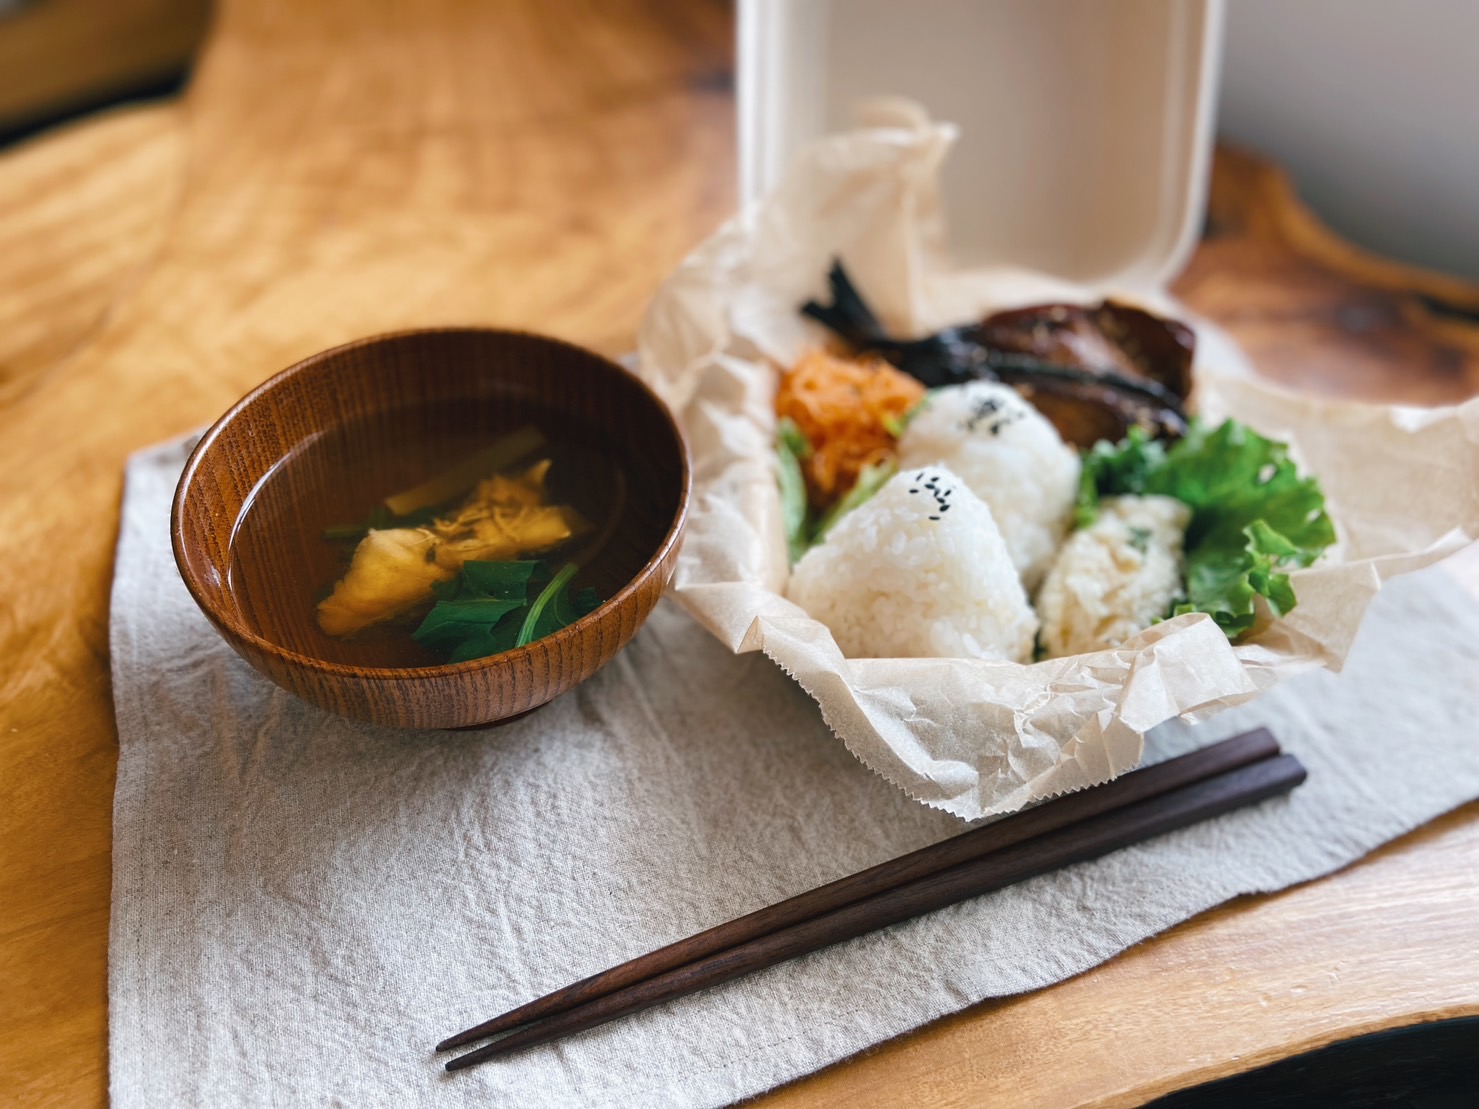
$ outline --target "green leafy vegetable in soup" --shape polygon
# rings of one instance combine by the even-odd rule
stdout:
[[[570,506],[546,504],[545,480],[551,464],[548,458],[512,476],[497,474],[480,483],[462,505],[420,526],[369,530],[354,550],[348,570],[317,608],[318,625],[331,636],[353,635],[374,624],[391,619],[432,599],[435,584],[453,579],[467,560],[497,561],[551,550],[590,527]]]
[[[435,587],[438,601],[413,634],[414,640],[455,663],[485,657],[520,647],[559,630],[595,609],[601,603],[593,589],[570,590],[570,583],[578,569],[572,562],[551,574],[549,563],[538,561],[467,561],[456,578]]]
[[[503,469],[548,445],[544,435],[530,425],[506,435],[414,488],[384,499],[373,508],[366,524],[332,527],[322,533],[331,542],[355,541],[347,566],[333,587],[315,601],[318,627],[329,636],[348,639],[378,625],[392,625],[385,630],[405,634],[393,625],[420,618],[410,638],[421,647],[454,663],[489,656],[525,645],[561,629],[599,606],[593,590],[572,588],[578,564],[542,561],[592,527],[572,505],[552,503],[546,480],[554,461],[550,458]],[[600,545],[600,538],[580,556],[588,560]]]

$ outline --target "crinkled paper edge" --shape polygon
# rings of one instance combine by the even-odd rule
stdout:
[[[824,139],[802,155],[772,196],[738,216],[692,253],[658,292],[642,325],[638,370],[676,411],[690,441],[696,486],[674,592],[686,609],[735,652],[763,650],[817,701],[826,722],[858,759],[918,801],[968,820],[1016,810],[1044,798],[1107,780],[1139,764],[1144,732],[1170,718],[1202,720],[1312,666],[1339,667],[1382,580],[1436,562],[1479,536],[1479,403],[1425,410],[1317,399],[1285,392],[1253,378],[1243,356],[1225,335],[1157,292],[1078,287],[1025,271],[951,272],[943,260],[944,229],[935,178],[955,136],[952,127],[897,115],[882,125]],[[1049,299],[1087,300],[1111,293],[1190,321],[1199,333],[1196,404],[1209,417],[1235,416],[1266,434],[1287,440],[1302,466],[1320,476],[1340,539],[1319,565],[1293,575],[1299,606],[1284,619],[1266,619],[1252,638],[1234,647],[1204,614],[1164,621],[1113,650],[1030,665],[963,659],[845,659],[826,627],[782,596],[788,571],[774,467],[774,371],[821,337],[795,310],[803,300],[823,294],[826,268],[839,255],[891,327],[916,334],[996,308]]]

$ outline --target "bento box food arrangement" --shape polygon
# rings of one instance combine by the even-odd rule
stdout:
[[[858,758],[918,800],[970,820],[1112,778],[1140,761],[1143,733],[1168,718],[1202,719],[1312,665],[1339,666],[1382,579],[1436,561],[1479,535],[1479,406],[1416,410],[1296,396],[1259,381],[1231,342],[1152,285],[1062,279],[1004,263],[955,261],[939,182],[958,132],[905,102],[875,105],[860,128],[816,138],[797,153],[776,185],[687,259],[656,295],[642,327],[639,371],[677,412],[693,451],[694,499],[675,583],[678,600],[733,651],[764,651],[816,699],[827,722]]]

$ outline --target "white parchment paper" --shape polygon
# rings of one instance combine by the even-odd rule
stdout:
[[[917,804],[856,762],[826,729],[812,700],[760,653],[734,654],[671,602],[664,602],[626,651],[592,680],[525,719],[486,732],[402,732],[351,723],[294,700],[233,654],[195,607],[174,568],[167,535],[170,498],[187,453],[178,443],[137,455],[129,464],[111,611],[111,664],[119,735],[109,967],[110,1089],[115,1109],[169,1106],[713,1106],[757,1093],[985,998],[1038,988],[1084,970],[1148,936],[1237,894],[1272,890],[1321,875],[1479,793],[1479,607],[1440,568],[1396,583],[1377,600],[1342,673],[1312,672],[1197,729],[1172,723],[1147,738],[1151,760],[1264,723],[1310,768],[1310,781],[1291,796],[1005,890],[461,1075],[445,1075],[430,1047],[446,1035],[580,977],[758,907],[960,831],[957,819]]]
[[[1428,411],[1297,397],[1257,382],[1230,340],[1153,291],[1076,287],[1023,271],[950,272],[935,179],[954,133],[898,106],[880,105],[882,125],[824,139],[801,155],[773,195],[726,226],[691,255],[655,297],[642,328],[639,369],[680,415],[695,459],[695,499],[675,584],[679,601],[732,651],[769,654],[818,701],[825,719],[857,757],[917,800],[967,819],[1014,810],[1040,798],[1104,781],[1140,763],[1143,733],[1167,719],[1203,720],[1313,665],[1340,667],[1363,614],[1385,578],[1435,561],[1479,537],[1479,402]],[[895,334],[922,333],[996,309],[1046,300],[1091,301],[1111,292],[1193,322],[1200,337],[1195,404],[1209,419],[1231,415],[1287,443],[1304,468],[1319,475],[1340,540],[1316,566],[1292,574],[1299,607],[1234,647],[1204,614],[1189,614],[1157,625],[1110,651],[1028,665],[974,659],[845,659],[826,627],[782,596],[788,570],[775,475],[773,401],[778,372],[823,336],[796,311],[807,298],[825,295],[825,273],[838,256]]]

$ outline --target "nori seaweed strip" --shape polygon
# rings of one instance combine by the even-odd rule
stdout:
[[[1010,384],[1029,383],[1035,378],[1051,377],[1069,383],[1089,385],[1106,385],[1122,393],[1134,394],[1146,401],[1168,409],[1184,420],[1185,413],[1180,400],[1172,391],[1151,379],[1133,379],[1112,370],[1087,370],[1039,361],[1028,356],[1005,354],[988,355],[987,363],[1001,381]]]
[[[850,280],[839,260],[834,260],[828,278],[833,301],[832,305],[824,305],[814,300],[807,301],[800,309],[804,314],[816,320],[855,346],[866,347],[879,342],[886,344],[890,342],[879,321]]]
[[[987,347],[974,335],[975,327],[948,328],[922,339],[900,340],[888,337],[874,314],[837,260],[827,274],[833,301],[829,306],[813,300],[802,305],[801,313],[821,323],[862,352],[875,353],[931,388],[977,380],[996,380],[1015,386],[1054,383],[1062,396],[1076,386],[1092,391],[1108,390],[1121,401],[1114,408],[1135,414],[1135,422],[1173,438],[1185,432],[1186,414],[1181,398],[1154,378],[1133,379],[1115,370],[1077,368],[1045,362],[1027,355]],[[1085,403],[1099,403],[1086,396]]]

